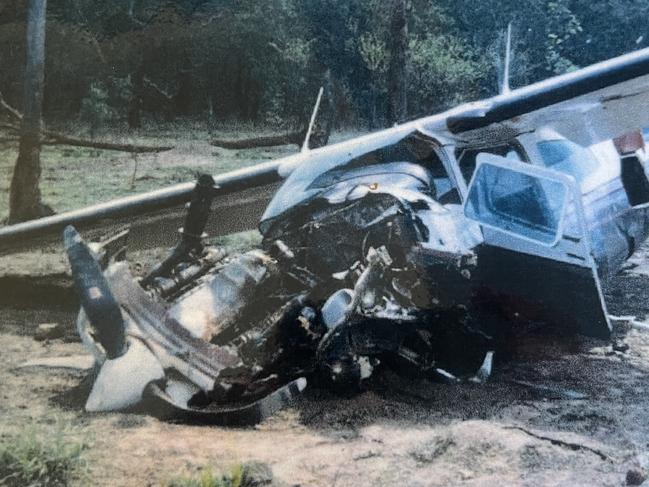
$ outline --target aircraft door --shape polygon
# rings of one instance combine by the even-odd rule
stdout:
[[[582,334],[606,339],[610,333],[610,326],[589,242],[579,188],[572,177],[542,167],[524,164],[489,154],[482,154],[470,184],[464,207],[466,217],[481,224],[485,242],[478,250],[477,286],[496,299],[505,302],[521,316],[548,321],[562,326],[573,327]]]

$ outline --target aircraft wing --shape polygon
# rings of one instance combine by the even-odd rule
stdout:
[[[547,127],[585,146],[649,126],[649,48],[647,48],[488,99],[460,106],[450,111],[421,119],[380,132],[302,154],[215,176],[219,190],[213,204],[213,213],[208,224],[208,234],[215,236],[256,228],[263,211],[280,182],[296,167],[307,161],[314,164],[331,159],[349,158],[390,144],[414,131],[443,136],[465,145],[496,144],[524,133]],[[184,183],[156,191],[119,199],[37,220],[0,228],[0,255],[60,242],[62,229],[69,224],[75,225],[89,240],[99,233],[130,225],[132,231],[128,246],[135,248],[147,248],[173,245],[177,237],[175,230],[181,226],[184,204],[189,200],[194,183]]]
[[[0,228],[0,256],[37,248],[60,246],[62,231],[68,225],[73,225],[90,241],[113,234],[127,226],[131,229],[129,236],[129,249],[143,249],[170,246],[176,243],[184,215],[184,205],[190,200],[194,182],[174,185],[155,191],[113,200],[72,211]],[[298,167],[305,163],[316,165],[346,160],[397,142],[417,128],[411,124],[389,129],[310,151],[298,153],[265,163],[215,176],[216,191],[206,229],[207,234],[214,237],[257,228],[266,208],[281,183]]]
[[[0,228],[0,255],[61,244],[62,232],[67,225],[74,225],[90,240],[128,226],[130,227],[129,248],[141,249],[174,245],[178,238],[177,230],[182,226],[184,206],[190,199],[194,182],[174,185],[163,189],[123,198],[35,220]],[[213,210],[206,230],[210,236],[218,236],[257,228],[260,217],[282,178],[278,169],[281,162],[273,161],[215,176],[216,194],[212,206]]]
[[[604,140],[613,138],[649,125],[649,48],[618,57],[563,75],[555,77],[482,101],[465,105],[448,113],[445,118],[431,117],[430,123],[422,125],[426,129],[432,131],[444,130],[450,137],[467,144],[490,140],[507,140],[519,134],[536,130],[548,126],[567,138],[585,146]]]

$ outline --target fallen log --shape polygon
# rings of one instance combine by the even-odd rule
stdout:
[[[213,139],[210,143],[211,145],[227,149],[246,149],[264,147],[268,147],[284,145],[296,145],[301,146],[306,135],[306,130],[300,130],[302,131],[287,133],[289,134],[257,137],[242,139]]]
[[[134,153],[158,153],[167,151],[173,149],[173,146],[147,146],[132,144],[128,144],[99,141],[84,139],[73,137],[57,132],[41,129],[41,145],[64,145],[93,148],[103,150],[110,150]],[[6,102],[0,92],[0,107],[4,108],[17,122],[22,122],[23,117],[21,113]],[[18,125],[10,123],[0,123],[0,129],[5,129],[14,134],[17,141],[20,128]],[[2,139],[7,142],[13,137]]]
[[[247,149],[265,147],[271,147],[285,145],[296,145],[301,148],[306,138],[307,128],[302,130],[281,135],[276,135],[256,137],[244,139],[214,139],[210,141],[211,145],[227,149]],[[319,127],[311,133],[308,143],[309,148],[313,149],[324,146],[328,143],[329,135],[326,131],[322,130]]]
[[[63,134],[47,131],[43,131],[44,138],[41,144],[48,145],[64,145],[93,148],[103,150],[110,150],[126,152],[138,154],[141,153],[158,153],[172,150],[175,146],[147,146],[131,144],[124,144],[75,138]]]
[[[175,146],[146,146],[131,144],[125,144],[90,140],[71,137],[64,134],[43,130],[42,135],[41,144],[53,146],[56,145],[65,145],[92,148],[102,150],[110,150],[126,152],[137,154],[148,153],[158,153],[172,150]],[[1,142],[9,142],[18,141],[18,135],[14,137],[3,137]],[[7,128],[7,125],[0,125],[0,128]],[[17,131],[17,127],[10,127],[12,129]]]
[[[313,149],[325,146],[328,142],[332,127],[333,109],[331,105],[331,82],[329,70],[325,75],[325,86],[321,88],[312,115],[310,123],[306,127],[301,130],[288,133],[287,134],[256,137],[244,139],[214,139],[210,141],[211,145],[227,149],[247,149],[263,147],[270,147],[284,145],[296,145],[301,149],[306,140],[309,149]],[[324,93],[325,107],[320,123],[315,123],[321,99]]]

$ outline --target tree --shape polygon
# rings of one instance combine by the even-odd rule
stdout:
[[[370,110],[368,117],[370,128],[376,128],[379,124],[379,115],[377,111],[379,103],[379,97],[384,90],[385,82],[385,72],[387,72],[389,65],[389,52],[383,40],[378,38],[374,33],[361,35],[359,45],[359,53],[370,75],[370,79],[368,84],[369,92],[368,98]]]
[[[58,0],[48,4],[46,60],[47,82],[44,95],[43,118],[52,124],[77,117],[94,83],[102,85],[107,93],[106,104],[120,120],[137,123],[137,115],[203,117],[209,113],[212,120],[257,122],[287,132],[301,129],[309,115],[313,97],[327,68],[331,71],[337,125],[359,127],[366,122],[374,128],[407,118],[434,113],[464,101],[496,94],[499,58],[503,56],[502,33],[512,21],[516,59],[512,67],[512,87],[520,87],[579,66],[585,66],[649,44],[646,20],[649,13],[649,0],[482,0],[268,0],[264,2],[233,0],[104,0]],[[24,59],[24,21],[28,0],[0,0],[0,90],[9,104],[20,105]]]
[[[388,123],[393,124],[404,121],[407,116],[407,89],[408,83],[407,72],[408,27],[406,13],[406,0],[393,0],[389,31],[390,39],[390,60],[388,74]]]
[[[48,215],[53,213],[52,209],[42,203],[39,183],[41,172],[40,154],[41,150],[41,140],[42,110],[44,76],[46,0],[29,0],[27,15],[27,58],[24,83],[24,112],[22,121],[19,145],[19,152],[15,167],[10,189],[10,210],[8,223],[14,223]]]
[[[547,3],[547,14],[548,22],[546,26],[546,61],[548,66],[548,70],[555,74],[561,74],[578,68],[574,62],[568,58],[569,51],[566,47],[569,41],[574,37],[579,34],[582,30],[579,20],[571,11],[566,0],[554,0]]]

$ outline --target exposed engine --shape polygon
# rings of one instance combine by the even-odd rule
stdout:
[[[414,372],[450,382],[476,372],[491,345],[491,337],[479,327],[472,309],[471,277],[477,263],[472,249],[480,240],[468,225],[459,227],[451,204],[444,208],[423,190],[418,179],[406,174],[388,186],[363,178],[330,186],[323,194],[274,222],[265,232],[261,248],[236,256],[227,256],[223,249],[203,245],[202,232],[209,213],[211,178],[205,175],[199,179],[179,243],[168,258],[137,283],[124,262],[110,262],[103,276],[94,257],[72,228],[66,230],[66,241],[76,283],[84,296],[78,331],[102,365],[86,408],[99,411],[127,407],[144,400],[194,416],[218,422],[253,422],[278,408],[305,386],[305,376],[341,390],[358,390],[381,367],[391,367],[402,373]],[[130,367],[139,368],[126,382],[119,375]],[[119,380],[124,393],[111,391]]]

